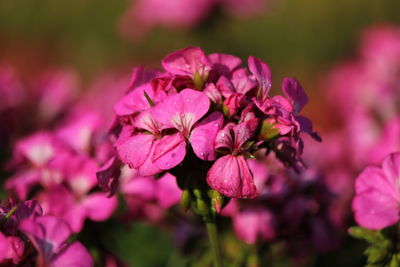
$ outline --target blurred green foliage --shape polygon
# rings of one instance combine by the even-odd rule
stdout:
[[[166,31],[157,29],[143,40],[131,42],[121,38],[117,31],[118,20],[129,5],[129,1],[83,0],[78,1],[58,0],[1,0],[0,5],[0,45],[3,55],[16,44],[22,44],[28,48],[35,43],[35,49],[45,48],[47,53],[52,53],[47,60],[53,64],[66,64],[76,66],[81,73],[91,75],[101,70],[123,65],[133,65],[140,63],[156,62],[166,54],[174,50],[191,45],[201,46],[208,52],[218,51],[237,55],[245,58],[249,55],[254,55],[264,59],[270,64],[276,78],[286,75],[298,76],[307,75],[326,68],[334,62],[353,52],[360,30],[369,25],[379,23],[400,22],[400,0],[272,0],[269,10],[262,16],[245,20],[227,17],[217,12],[211,21],[207,22],[190,32]]]

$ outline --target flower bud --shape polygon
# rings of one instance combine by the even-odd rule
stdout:
[[[186,190],[183,190],[180,203],[181,207],[186,211],[189,209],[191,200],[191,196],[189,190],[185,189]]]

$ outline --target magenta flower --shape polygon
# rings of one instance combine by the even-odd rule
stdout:
[[[108,198],[102,192],[89,192],[97,184],[96,173],[98,166],[94,161],[84,157],[79,157],[75,156],[67,159],[69,163],[68,167],[64,170],[65,180],[68,186],[60,185],[51,188],[46,192],[42,192],[38,197],[44,209],[45,213],[62,218],[68,223],[73,232],[78,232],[82,229],[85,219],[88,218],[94,221],[103,221],[107,219],[111,216],[117,205],[116,197]]]
[[[71,234],[71,232],[68,226],[63,220],[48,216],[44,216],[42,217],[38,217],[34,219],[26,219],[20,224],[19,228],[23,233],[27,235],[39,253],[38,262],[38,266],[42,267],[49,266],[73,266],[88,267],[93,266],[93,260],[85,247],[81,243],[77,242],[69,244],[66,242]]]
[[[246,148],[245,143],[253,136],[255,128],[250,125],[254,122],[244,122],[237,125],[232,124],[228,124],[221,130],[219,132],[216,139],[216,149],[226,149],[228,154],[216,160],[214,164],[208,172],[207,175],[207,181],[210,187],[227,196],[235,198],[253,198],[256,194],[256,188],[253,180],[253,176],[243,154],[249,148]]]
[[[194,151],[198,157],[204,160],[213,160],[215,156],[213,137],[221,127],[223,122],[222,114],[216,112],[209,115],[197,124],[196,123],[206,114],[209,109],[210,102],[207,96],[202,93],[190,89],[186,89],[175,95],[170,96],[158,103],[147,112],[142,112],[135,121],[134,126],[140,129],[147,130],[148,133],[139,133],[127,139],[124,143],[117,147],[122,161],[138,169],[141,175],[152,175],[164,170],[170,169],[181,163],[186,154],[186,139],[191,143]],[[163,135],[161,130],[173,128],[179,131],[171,135]]]
[[[260,239],[265,241],[269,241],[274,239],[276,235],[276,220],[272,212],[262,207],[251,207],[240,211],[233,216],[233,226],[236,233],[238,237],[244,241],[249,244],[254,244]]]
[[[353,200],[353,205],[352,205],[356,220],[359,225],[366,228],[375,230],[384,228],[391,225],[398,223],[400,219],[399,211],[400,195],[399,181],[400,173],[400,153],[389,154],[383,161],[381,168],[370,166],[365,169],[357,178],[355,184],[356,194]]]

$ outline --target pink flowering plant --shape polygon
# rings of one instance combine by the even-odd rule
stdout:
[[[309,100],[300,84],[294,78],[285,78],[282,83],[283,95],[269,96],[272,82],[270,69],[266,63],[252,56],[248,58],[248,69],[241,66],[241,60],[235,56],[218,53],[207,55],[198,47],[190,47],[168,54],[162,61],[163,71],[139,67],[134,70],[131,82],[126,93],[114,106],[116,117],[111,133],[116,153],[97,173],[100,186],[111,195],[117,190],[122,163],[135,170],[139,176],[158,176],[164,173],[169,173],[174,175],[182,192],[181,204],[185,209],[192,208],[206,223],[214,256],[215,266],[223,266],[217,235],[216,216],[231,199],[252,199],[258,195],[253,173],[249,165],[267,155],[272,155],[287,168],[300,172],[305,167],[301,157],[303,148],[302,133],[309,134],[319,142],[320,138],[315,132],[309,119],[298,114]],[[263,219],[269,221],[268,215],[261,215]]]
[[[363,239],[369,243],[369,247],[364,251],[368,258],[368,264],[386,266],[395,266],[400,261],[400,254],[398,250],[399,240],[398,242],[399,230],[398,225],[400,221],[399,212],[399,201],[400,193],[399,189],[400,169],[400,153],[392,153],[385,158],[380,167],[373,166],[369,166],[357,177],[355,185],[356,193],[352,203],[352,207],[355,214],[355,219],[359,226],[350,228],[349,233],[358,239]]]

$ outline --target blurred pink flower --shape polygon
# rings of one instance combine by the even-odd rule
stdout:
[[[366,228],[375,230],[384,228],[391,225],[398,223],[400,219],[399,211],[400,193],[399,183],[400,175],[400,153],[393,153],[386,157],[382,163],[381,168],[369,166],[357,177],[355,185],[356,194],[353,200],[353,205],[352,205],[356,220],[359,225]]]
[[[19,227],[22,232],[26,234],[38,251],[39,256],[37,265],[41,267],[50,266],[73,266],[88,267],[93,266],[93,261],[87,249],[79,242],[68,244],[67,240],[71,234],[71,232],[68,226],[63,220],[48,216],[44,216],[33,219],[27,219],[22,222]]]

